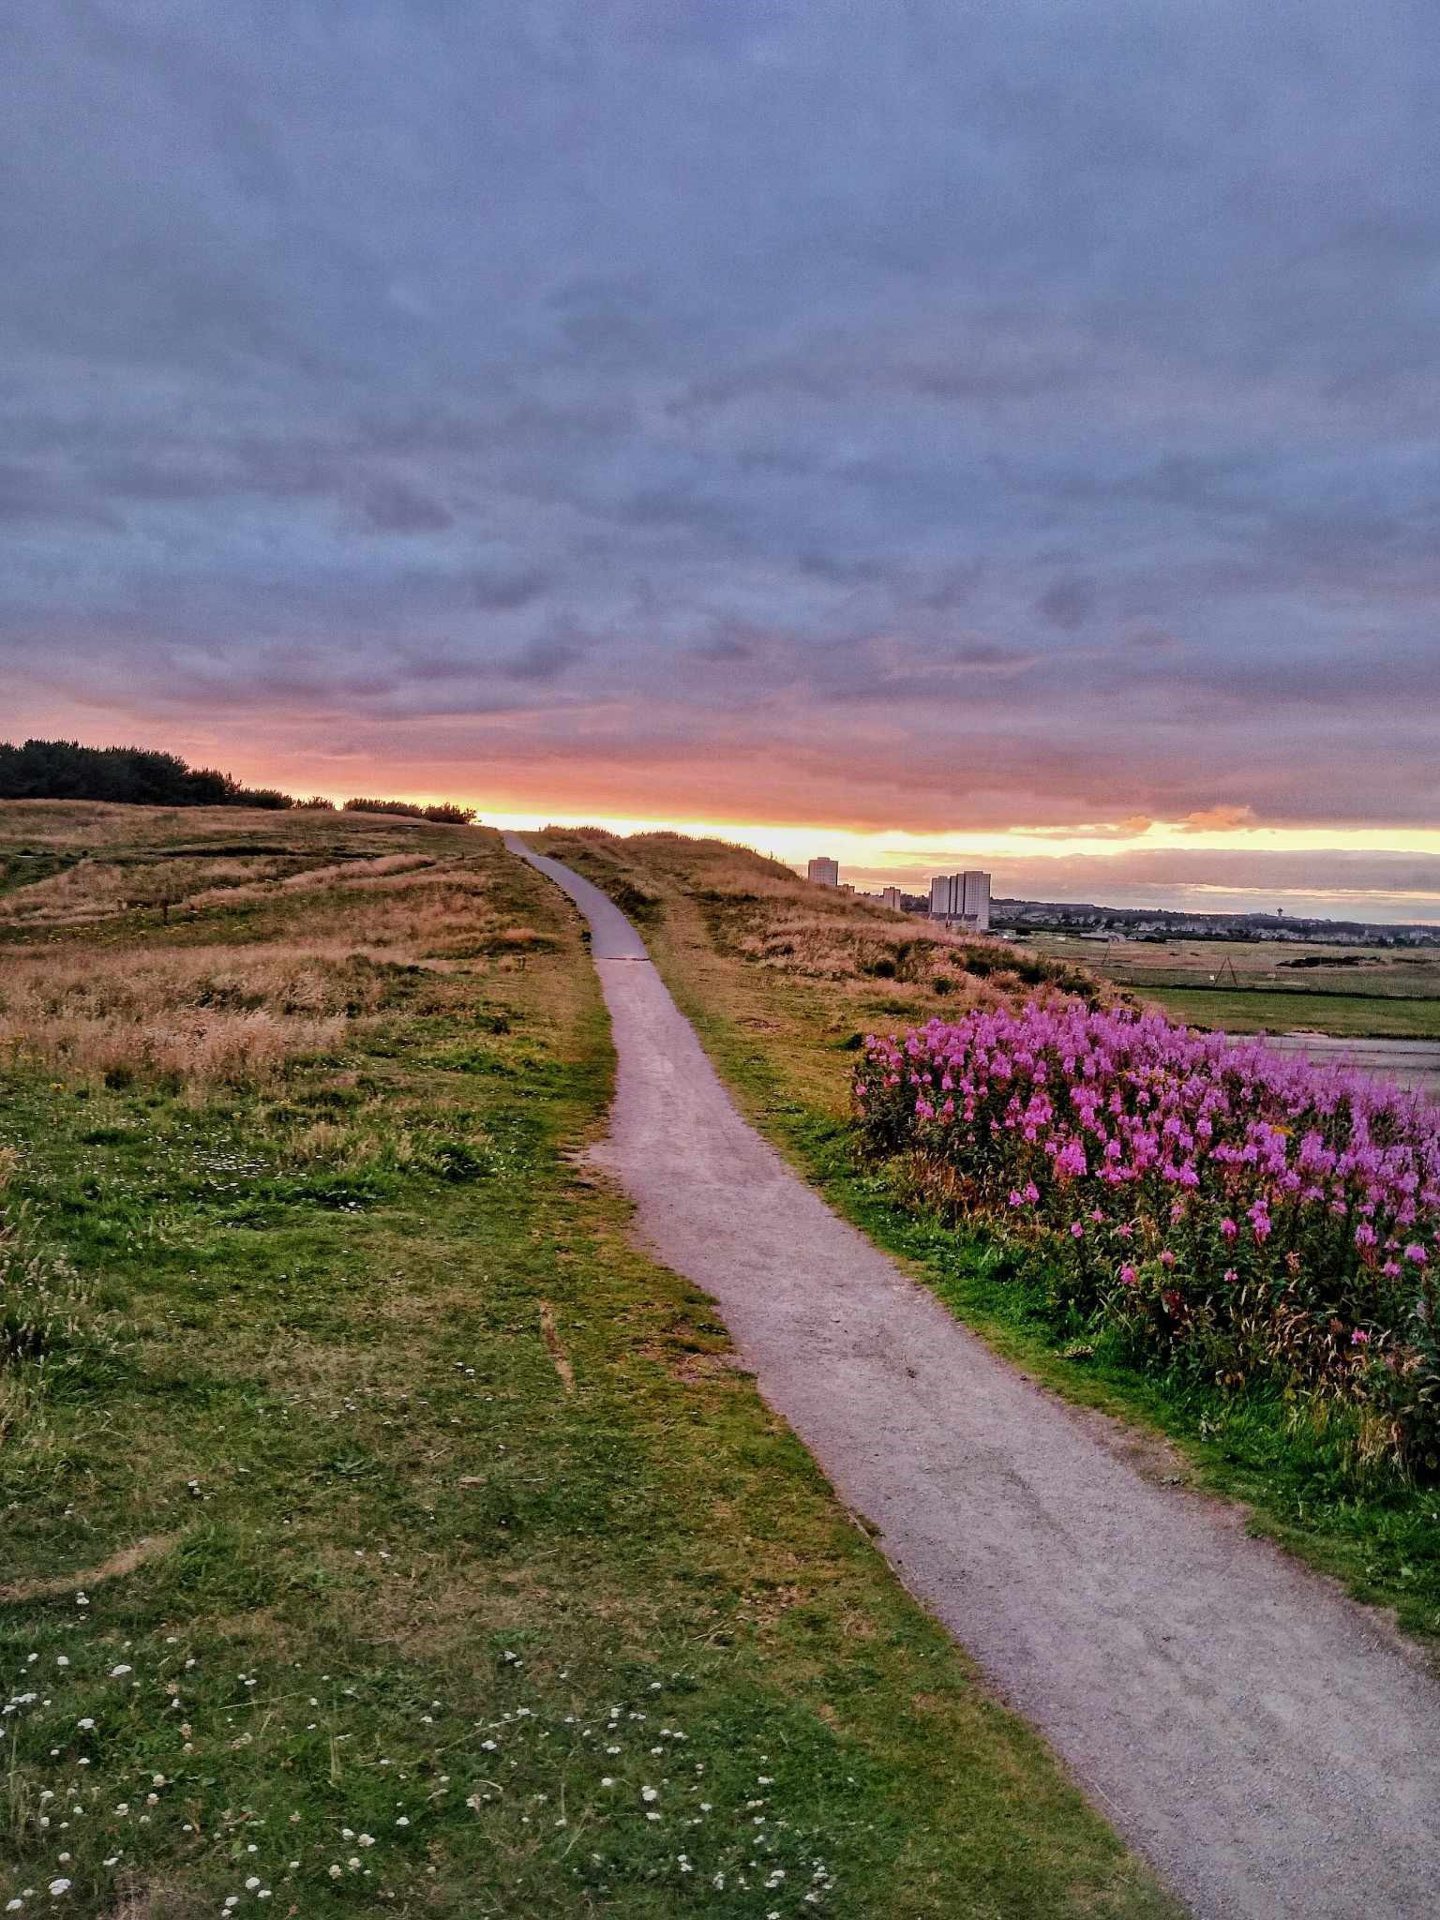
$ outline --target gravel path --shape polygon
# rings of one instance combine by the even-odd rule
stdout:
[[[850,1506],[868,1518],[901,1576],[974,1656],[1000,1695],[1042,1731],[1101,1809],[1201,1919],[1432,1920],[1440,1911],[1440,1688],[1418,1655],[1335,1589],[1244,1531],[1235,1511],[1158,1481],[1118,1427],[1054,1400],[998,1359],[866,1239],[836,1217],[737,1113],[626,919],[597,888],[510,836],[507,844],[559,884],[587,917],[620,1062],[611,1137],[599,1155],[635,1198],[640,1231],[662,1260],[714,1297],[767,1402],[794,1427]]]

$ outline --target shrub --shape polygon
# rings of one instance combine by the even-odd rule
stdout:
[[[470,824],[475,818],[475,809],[463,807],[453,803],[438,803],[427,805],[399,800],[390,800],[378,798],[355,797],[344,801],[343,811],[354,813],[365,813],[409,818],[444,824]]]
[[[116,803],[176,806],[239,806],[284,810],[295,804],[289,796],[275,789],[247,789],[228,775],[212,769],[192,769],[177,755],[132,747],[94,748],[63,740],[50,741],[31,738],[22,744],[0,743],[0,799],[91,799]]]
[[[1280,1054],[1263,1043],[1178,1028],[1160,1016],[1034,1002],[1020,1010],[985,1009],[896,1038],[868,1038],[854,1088],[862,1135],[874,1155],[903,1157],[919,1192],[1003,1222],[1060,1252],[1065,1304],[1096,1323],[1114,1323],[1152,1363],[1196,1368],[1223,1387],[1276,1387],[1322,1417],[1343,1406],[1353,1419],[1360,1454],[1433,1475],[1440,1467],[1440,1347],[1436,1327],[1440,1218],[1440,1114],[1423,1100],[1347,1071]]]

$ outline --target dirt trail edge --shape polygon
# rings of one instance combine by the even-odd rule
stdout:
[[[1440,1910],[1440,1690],[1421,1659],[1335,1589],[1244,1530],[1224,1506],[1148,1480],[1103,1443],[1095,1424],[1017,1375],[809,1189],[739,1115],[624,915],[593,885],[508,835],[506,844],[564,889],[588,920],[620,1064],[610,1139],[597,1154],[634,1197],[640,1230],[662,1260],[714,1297],[767,1402],[793,1426],[846,1501],[879,1529],[880,1544],[903,1578],[970,1651],[1004,1699],[1042,1731],[1084,1788],[1200,1919],[1431,1920]]]

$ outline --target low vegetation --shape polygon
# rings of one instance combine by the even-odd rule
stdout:
[[[334,811],[334,803],[322,795],[298,799],[278,789],[246,787],[227,774],[211,769],[193,769],[175,754],[132,747],[92,748],[73,741],[31,739],[19,744],[0,742],[0,800],[90,800],[117,804],[192,808],[243,807],[252,809]],[[444,824],[466,824],[474,819],[474,810],[451,803],[425,805],[394,799],[354,798],[344,802],[346,811],[399,815]]]
[[[1349,1419],[1316,1422],[1314,1401],[1262,1380],[1245,1388],[1204,1378],[1185,1355],[1158,1370],[1138,1353],[1127,1331],[1096,1316],[1075,1294],[1073,1268],[1032,1225],[1008,1218],[1008,1185],[1000,1216],[957,1218],[945,1194],[917,1195],[914,1166],[903,1156],[875,1161],[853,1127],[851,1089],[865,1034],[902,1034],[935,1018],[952,1023],[996,1007],[995,974],[960,980],[942,997],[837,967],[827,976],[751,950],[726,937],[710,896],[718,885],[760,896],[762,876],[777,879],[776,901],[816,902],[822,915],[871,915],[862,903],[837,901],[745,851],[658,835],[616,840],[547,835],[546,850],[575,861],[618,898],[622,887],[643,891],[650,899],[646,937],[666,980],[747,1112],[849,1217],[935,1288],[942,1300],[1007,1356],[1073,1399],[1158,1427],[1181,1447],[1197,1482],[1247,1502],[1258,1526],[1346,1581],[1360,1598],[1392,1605],[1407,1628],[1440,1635],[1440,1494],[1361,1439]],[[1076,963],[1056,954],[1048,978],[1016,988],[1006,980],[1002,1007],[1036,998],[1053,1005],[1105,1004],[1110,992],[1069,993]],[[1346,1340],[1361,1321],[1343,1321]],[[767,919],[783,909],[752,908]]]
[[[1110,1329],[1138,1363],[1225,1390],[1276,1389],[1318,1428],[1347,1435],[1359,1469],[1377,1464],[1434,1479],[1440,1471],[1440,1117],[1429,1103],[1342,1069],[1178,1027],[1156,1014],[1098,1013],[1030,1004],[867,1041],[854,1086],[862,1140],[873,1159],[900,1169],[916,1198],[953,1218],[983,1219],[1044,1248],[1054,1316],[1079,1330]]]
[[[1034,935],[1033,950],[1061,962],[1088,965],[1112,985],[1162,1009],[1181,1022],[1239,1033],[1305,1030],[1341,1037],[1440,1040],[1440,948],[1420,947],[1404,949],[1303,946],[1298,950],[1274,941],[1120,940],[1105,942],[1051,934]]]
[[[1440,1041],[1440,972],[1433,975],[1434,993],[1409,996],[1391,993],[1359,994],[1320,989],[1315,991],[1179,986],[1144,987],[1137,990],[1179,1022],[1238,1033],[1307,1031],[1341,1038]]]
[[[861,1005],[878,993],[891,1010],[923,1010],[942,1002],[964,1005],[998,1005],[1025,988],[1055,988],[1091,1001],[1100,993],[1094,978],[1083,969],[995,941],[969,938],[836,889],[812,886],[784,865],[740,847],[663,832],[621,839],[596,830],[549,830],[542,841],[547,851],[595,879],[642,925],[660,918],[672,889],[683,888],[716,951],[780,977],[825,983],[839,998]]]
[[[177,864],[177,903],[103,885],[85,918],[21,912],[1,921],[0,1320],[0,1659],[6,1668],[0,1910],[168,1920],[215,1914],[584,1915],[1161,1916],[1170,1906],[1024,1728],[985,1695],[961,1654],[910,1600],[739,1366],[705,1300],[628,1244],[626,1207],[579,1156],[602,1122],[613,1064],[596,985],[573,920],[556,893],[479,830],[344,814],[168,812],[35,802],[0,808],[0,856],[86,867]],[[270,863],[225,885],[200,886],[210,856]]]

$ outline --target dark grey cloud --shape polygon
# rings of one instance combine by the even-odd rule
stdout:
[[[1083,578],[1071,576],[1054,581],[1040,596],[1036,603],[1036,612],[1052,626],[1072,632],[1084,625],[1096,608],[1096,594],[1093,585]]]
[[[365,490],[359,505],[366,528],[379,533],[407,534],[440,532],[455,525],[455,517],[441,502],[399,479],[384,478],[373,481]]]
[[[515,656],[505,663],[505,672],[514,679],[545,683],[556,680],[583,655],[581,648],[572,641],[555,636],[531,641]]]
[[[349,714],[382,758],[388,723],[463,729],[541,765],[551,739],[615,801],[658,803],[702,761],[714,792],[890,824],[1168,815],[1225,803],[1286,820],[1432,820],[1440,801],[1430,729],[1440,555],[1440,14],[1425,0],[1313,0],[1302,16],[1269,0],[1017,0],[1015,5],[822,6],[821,0],[552,0],[516,7],[443,0],[298,0],[280,33],[262,0],[15,0],[0,29],[7,84],[0,205],[0,672],[19,725],[62,722],[93,737],[215,710],[278,742],[304,742]]]

